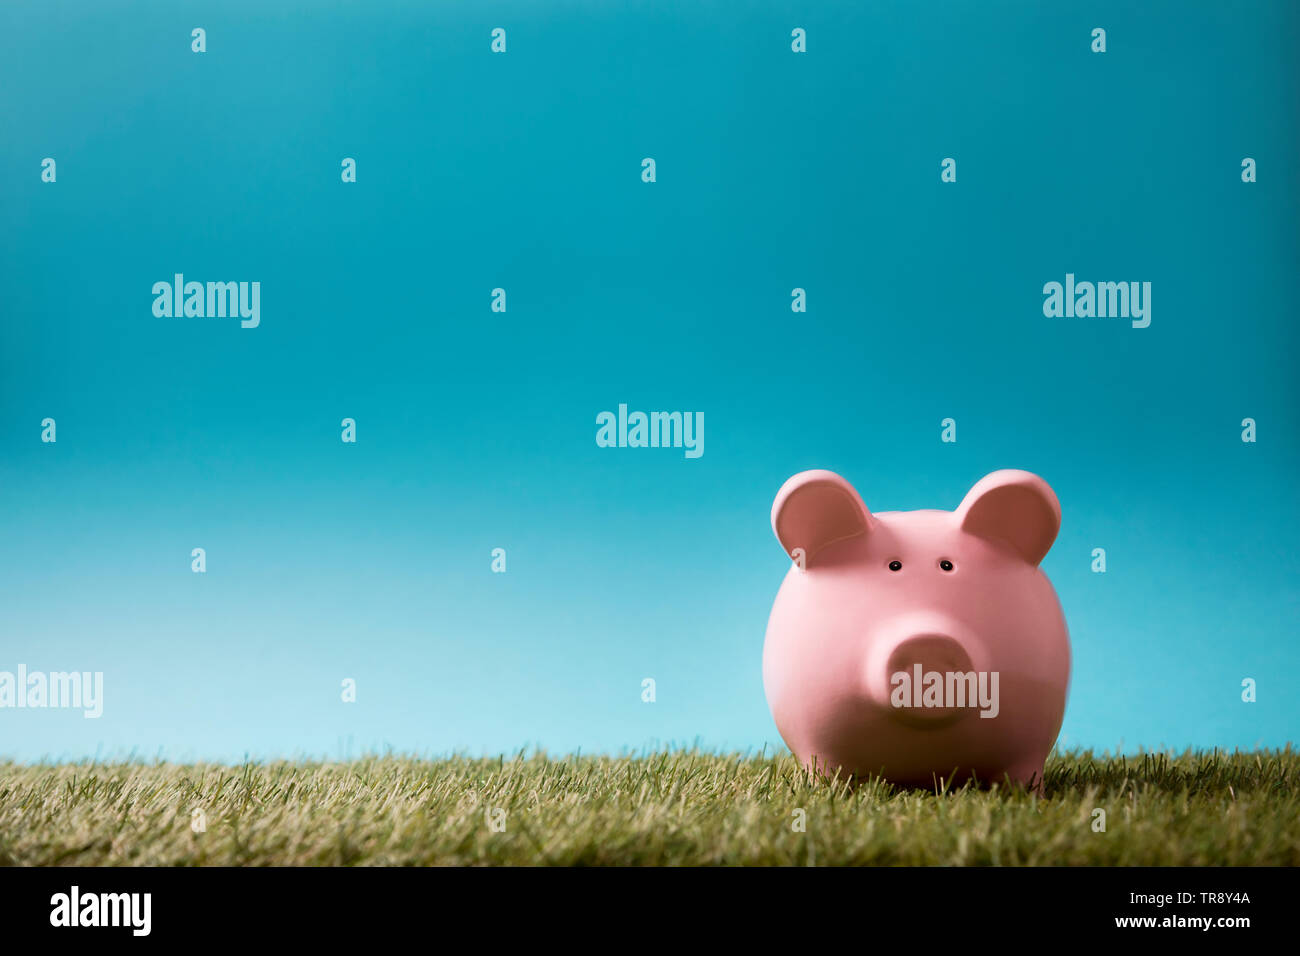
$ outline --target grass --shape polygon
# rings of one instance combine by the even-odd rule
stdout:
[[[520,755],[501,759],[375,757],[347,762],[278,762],[238,766],[158,763],[27,765],[0,762],[0,865],[438,865],[443,864],[738,865],[938,864],[947,865],[1300,865],[1299,755],[1289,746],[1280,752],[1153,754],[1118,759],[1081,752],[1054,755],[1047,764],[1043,796],[1013,787],[901,792],[876,779],[855,786],[812,780],[788,754],[774,757],[671,751],[629,757]],[[504,809],[504,831],[492,829],[489,812]],[[1093,831],[1096,808],[1106,811],[1106,832]],[[207,830],[194,832],[193,811],[203,813]],[[806,830],[795,831],[799,809],[805,814]]]

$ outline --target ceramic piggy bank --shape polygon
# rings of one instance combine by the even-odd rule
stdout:
[[[793,563],[777,595],[766,632],[762,671],[767,698],[782,739],[805,765],[819,773],[857,776],[877,774],[899,785],[933,787],[939,780],[1022,783],[1036,790],[1063,718],[1070,664],[1067,628],[1054,589],[1039,566],[1056,537],[1061,509],[1052,489],[1039,477],[1024,471],[1002,470],[977,482],[955,511],[870,512],[850,482],[830,471],[807,471],[790,478],[777,493],[772,512],[773,530]]]

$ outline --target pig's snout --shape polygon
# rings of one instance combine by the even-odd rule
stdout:
[[[886,709],[901,722],[919,726],[931,726],[955,719],[968,704],[951,699],[957,676],[973,673],[972,655],[961,640],[933,628],[902,634],[893,640],[885,639],[868,661],[868,694],[875,704]]]

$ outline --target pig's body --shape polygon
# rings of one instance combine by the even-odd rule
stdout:
[[[763,662],[765,690],[777,727],[789,747],[806,765],[827,773],[878,774],[895,783],[930,787],[941,779],[999,782],[1006,778],[1033,786],[1041,783],[1044,760],[1060,730],[1070,666],[1067,628],[1054,591],[1038,564],[1056,536],[1060,505],[1044,481],[1026,472],[1002,471],[980,481],[955,512],[924,511],[871,514],[848,482],[829,472],[806,472],[785,483],[773,507],[773,526],[786,551],[796,559],[777,596],[768,625]],[[932,696],[910,686],[919,674]]]

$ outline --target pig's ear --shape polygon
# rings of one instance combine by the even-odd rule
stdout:
[[[1047,554],[1060,528],[1061,510],[1056,495],[1044,480],[1028,472],[1016,470],[999,470],[988,475],[975,484],[965,497],[956,512],[961,528],[968,533],[1007,544],[1034,566]]]
[[[793,557],[796,549],[802,549],[806,560],[811,560],[816,553],[831,543],[864,534],[870,525],[871,515],[850,483],[835,473],[823,470],[801,472],[787,480],[776,495],[772,511],[772,527],[787,554]]]

